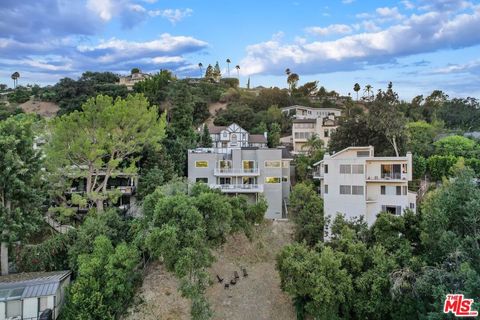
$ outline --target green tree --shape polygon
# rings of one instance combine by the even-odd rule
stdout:
[[[433,180],[438,181],[442,180],[443,177],[448,177],[452,174],[451,170],[457,161],[458,159],[454,156],[443,156],[435,155],[427,158],[427,168],[429,173]]]
[[[290,73],[287,78],[287,82],[289,86],[290,93],[292,93],[294,91],[299,80],[299,75],[295,73]]]
[[[271,148],[276,148],[280,143],[280,137],[281,129],[279,124],[277,123],[273,123],[270,125],[270,129],[268,132],[268,146]]]
[[[416,155],[421,155],[427,157],[433,154],[434,150],[433,141],[439,130],[435,126],[424,121],[408,122],[406,126],[407,134],[407,145],[406,143],[407,150],[411,152]]]
[[[165,116],[159,119],[157,107],[150,107],[143,95],[128,95],[125,100],[118,98],[114,101],[108,96],[99,96],[89,99],[82,107],[83,112],[76,112],[54,119],[51,128],[51,138],[46,148],[47,162],[52,171],[61,170],[65,175],[82,176],[86,178],[86,196],[89,201],[95,202],[98,211],[103,211],[103,202],[109,197],[108,180],[119,172],[136,173],[136,155],[141,152],[146,145],[151,145],[158,148],[165,132]]]
[[[353,88],[353,89],[356,93],[357,97],[357,102],[358,100],[358,94],[361,89],[360,84],[356,83],[355,84]]]
[[[323,200],[317,195],[312,186],[304,183],[298,183],[293,189],[289,201],[289,206],[292,217],[295,224],[295,234],[297,241],[305,241],[308,245],[313,246],[319,242],[323,241],[325,220],[324,221]]]
[[[9,245],[14,242],[24,240],[34,231],[38,229],[41,217],[38,209],[42,202],[41,189],[41,173],[42,161],[39,153],[33,149],[34,137],[35,137],[33,129],[34,121],[32,117],[21,115],[10,117],[0,123],[0,218],[1,232],[0,236],[1,248],[1,271],[3,276],[9,273]]]
[[[478,156],[480,151],[475,141],[468,138],[456,135],[448,136],[437,141],[433,144],[435,148],[435,153],[439,155],[446,156],[454,156],[458,157],[460,156],[469,158],[473,158]]]
[[[136,67],[131,69],[131,74],[137,74],[141,72],[139,68]]]
[[[202,134],[200,137],[199,146],[202,147],[208,148],[212,147],[212,139],[207,125],[204,125]]]

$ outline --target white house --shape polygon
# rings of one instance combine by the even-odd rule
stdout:
[[[305,147],[305,143],[314,136],[321,139],[324,143],[324,147],[327,148],[331,136],[338,126],[338,122],[334,114],[327,115],[329,116],[314,118],[300,118],[292,120],[292,134],[293,154],[298,154],[307,152],[309,150]]]
[[[212,139],[212,144],[213,148],[235,148],[250,147],[267,148],[267,133],[261,134],[251,134],[236,123],[232,123],[231,125],[227,126],[215,126],[209,127],[209,132]],[[200,127],[198,131],[202,130]]]
[[[56,271],[54,272],[38,272],[14,274],[0,277],[0,320],[37,320],[43,312],[50,309],[52,313],[52,319],[57,319],[64,300],[65,291],[70,282],[71,271]]]
[[[294,106],[285,107],[280,110],[284,113],[288,113],[292,114],[294,119],[312,119],[328,117],[329,115],[333,115],[336,117],[341,116],[342,109],[336,108],[317,108],[309,107],[298,105],[292,105]]]
[[[412,180],[412,155],[409,151],[404,157],[375,157],[373,146],[366,147],[350,147],[332,155],[326,154],[323,160],[315,163],[313,177],[320,180],[320,194],[324,201],[324,211],[326,216],[333,216],[339,213],[345,214],[347,218],[363,216],[366,222],[371,225],[375,222],[377,214],[383,211],[398,215],[402,214],[406,208],[416,212],[416,193],[408,191],[408,182]]]

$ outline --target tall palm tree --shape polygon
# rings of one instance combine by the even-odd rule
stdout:
[[[357,83],[355,83],[353,89],[356,93],[357,97],[357,102],[358,100],[358,92],[359,92],[361,88],[359,84]]]
[[[373,95],[373,87],[371,85],[367,84],[364,89],[364,92],[366,95],[367,100],[370,100],[371,98],[372,93]]]
[[[197,64],[199,65],[198,66],[200,70],[200,77],[204,76],[203,75],[203,64],[201,62]]]
[[[14,83],[14,87],[15,89],[18,84],[18,78],[20,78],[20,76],[19,72],[14,72],[11,76],[12,80],[13,79]]]
[[[291,70],[288,68],[285,70],[285,74],[288,76],[291,74]]]
[[[238,65],[236,65],[235,68],[237,71],[237,77],[239,80],[239,74],[240,66]]]
[[[230,71],[229,66],[231,62],[232,61],[228,58],[226,59],[227,67],[227,71],[229,78],[230,76]]]

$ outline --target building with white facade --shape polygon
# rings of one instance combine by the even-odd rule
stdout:
[[[323,160],[314,164],[314,170],[313,177],[320,180],[320,194],[324,201],[324,211],[326,216],[334,216],[339,213],[344,214],[348,218],[359,217],[363,216],[368,225],[372,225],[376,219],[377,214],[383,211],[398,215],[402,214],[406,208],[416,212],[416,193],[408,191],[408,182],[412,180],[412,155],[409,151],[404,157],[375,157],[373,146],[366,147],[350,147],[331,155],[326,154]]]
[[[12,274],[0,277],[0,320],[39,319],[41,315],[50,314],[52,319],[57,319],[63,304],[67,287],[70,283],[71,271],[56,271],[54,272],[39,272]]]
[[[342,110],[338,108],[315,108],[298,105],[292,105],[294,106],[285,107],[280,110],[284,113],[287,113],[292,115],[294,119],[312,119],[328,117],[329,115],[333,115],[337,117],[341,116]]]
[[[212,139],[212,147],[217,148],[230,148],[253,147],[263,148],[267,147],[267,133],[261,134],[251,134],[237,124],[233,123],[228,126],[215,126],[209,127],[209,132]]]
[[[204,182],[212,188],[218,189],[223,193],[231,195],[245,195],[251,202],[256,202],[261,194],[266,200],[269,206],[264,218],[271,219],[287,218],[287,204],[290,192],[291,175],[290,170],[290,163],[292,159],[285,148],[254,148],[250,147],[238,148],[196,148],[188,151],[188,181],[193,182]]]
[[[321,139],[324,143],[324,147],[327,148],[331,136],[338,126],[338,122],[334,115],[330,113],[330,115],[313,119],[308,118],[304,118],[294,119],[292,122],[292,135],[293,153],[298,154],[307,152],[309,150],[305,147],[305,143],[311,138],[315,136]]]

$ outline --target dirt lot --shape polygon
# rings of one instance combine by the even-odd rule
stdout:
[[[47,118],[55,116],[59,110],[59,106],[54,103],[50,102],[47,102],[31,100],[19,105],[20,108],[26,113],[34,113]]]
[[[178,290],[179,285],[178,280],[159,263],[152,263],[146,271],[146,276],[144,279],[143,284],[136,296],[132,306],[123,318],[125,320],[186,320],[190,319],[190,301],[182,297]]]
[[[222,248],[213,253],[217,259],[210,269],[213,284],[207,289],[206,296],[214,313],[214,319],[223,320],[294,320],[295,316],[291,300],[279,287],[280,281],[279,276],[275,268],[275,258],[280,249],[292,240],[292,228],[289,222],[269,222],[264,225],[257,227],[252,242],[243,235],[231,236]],[[178,292],[178,281],[159,264],[152,264],[147,271],[142,288],[136,298],[135,304],[124,319],[128,320],[149,319],[171,320],[178,319],[190,319],[190,304],[188,300],[182,298]],[[231,279],[235,270],[239,273],[240,277],[236,285],[226,289],[215,280],[217,274],[224,278],[224,282]],[[246,267],[249,277],[243,277],[240,267]]]
[[[223,285],[217,282],[208,288],[206,295],[214,312],[214,319],[245,320],[291,320],[296,318],[292,304],[291,299],[281,291],[279,275],[275,268],[275,258],[280,249],[291,241],[292,235],[291,223],[286,222],[271,222],[259,228],[252,243],[244,236],[238,235],[230,238],[223,248],[215,253],[217,260],[213,265],[210,271],[214,280],[217,274],[224,278],[224,282],[231,279],[235,270],[239,272],[240,278],[236,284],[225,290]],[[249,277],[243,277],[240,267],[246,267]]]
[[[212,126],[213,124],[213,122],[217,112],[220,110],[225,109],[227,105],[227,103],[215,102],[216,103],[211,103],[209,106],[209,112],[211,116],[208,118],[206,122],[208,126]]]

